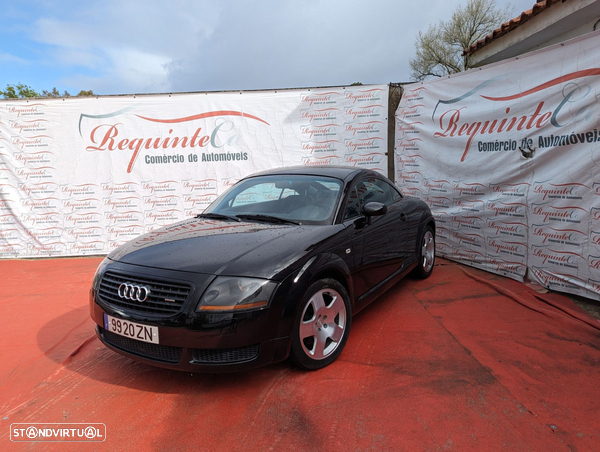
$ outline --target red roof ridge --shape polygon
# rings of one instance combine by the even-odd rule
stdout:
[[[535,3],[531,9],[524,11],[521,15],[506,22],[482,39],[474,43],[463,51],[462,55],[469,55],[498,38],[508,33],[534,17],[541,12],[547,9],[555,3],[568,1],[566,0],[545,0]]]

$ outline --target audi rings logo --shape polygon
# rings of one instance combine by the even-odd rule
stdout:
[[[127,283],[122,283],[118,289],[118,296],[121,298],[141,302],[145,302],[148,298],[152,291],[148,287]]]

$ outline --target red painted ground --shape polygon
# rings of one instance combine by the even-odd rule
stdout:
[[[577,308],[567,297],[540,294],[516,282],[441,260],[428,281],[405,280],[355,318],[350,338],[340,360],[324,370],[307,374],[282,363],[247,373],[228,375],[207,375],[172,372],[138,364],[103,347],[95,337],[87,309],[89,285],[99,258],[0,262],[0,450],[325,450],[484,450],[587,451],[600,450],[600,323]],[[107,424],[106,443],[10,443],[9,424],[19,422],[75,422]]]

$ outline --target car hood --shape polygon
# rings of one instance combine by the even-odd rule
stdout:
[[[190,219],[144,234],[114,250],[108,257],[113,260],[129,264],[173,270],[219,275],[242,276],[274,278],[289,269],[290,265],[311,251],[321,242],[344,227],[339,225],[279,225],[251,222],[237,222],[202,219]]]

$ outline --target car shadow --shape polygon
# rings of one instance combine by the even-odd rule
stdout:
[[[244,372],[215,374],[192,373],[166,369],[145,364],[114,352],[101,343],[94,333],[94,323],[89,317],[89,311],[86,305],[65,313],[50,320],[40,328],[36,337],[38,347],[41,352],[61,367],[82,377],[107,384],[121,386],[144,391],[163,393],[201,392],[203,385],[214,390],[220,387],[229,388],[238,384],[246,385],[253,380],[259,381],[282,372],[301,372],[291,366],[288,360],[258,369]],[[62,330],[56,327],[62,325]]]
[[[192,373],[161,368],[139,362],[110,350],[95,335],[93,322],[89,317],[89,311],[87,305],[72,310],[51,319],[40,328],[36,337],[39,350],[62,368],[83,378],[97,381],[105,384],[121,386],[142,391],[170,394],[179,393],[201,392],[205,390],[231,389],[237,386],[250,387],[255,383],[259,386],[266,380],[283,378],[281,376],[306,375],[306,373],[293,365],[289,358],[282,362],[268,365],[257,369],[232,373],[208,374],[197,372]],[[353,341],[358,347],[362,340],[360,336],[368,333],[367,325],[377,321],[379,317],[388,315],[386,305],[397,302],[398,298],[406,288],[407,281],[397,284],[373,303],[354,316],[349,342],[340,358],[347,363],[353,363]]]

